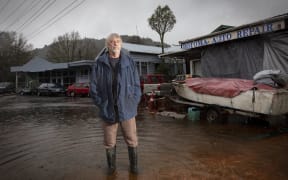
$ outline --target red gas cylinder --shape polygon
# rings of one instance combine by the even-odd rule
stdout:
[[[153,92],[149,95],[148,106],[148,110],[151,112],[155,112],[157,107],[156,108],[155,97],[155,93]]]

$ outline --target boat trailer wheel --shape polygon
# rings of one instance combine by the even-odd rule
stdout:
[[[211,108],[211,107],[207,109],[206,112],[206,118],[207,122],[212,123],[217,122],[220,118],[220,113],[218,109],[214,107]]]

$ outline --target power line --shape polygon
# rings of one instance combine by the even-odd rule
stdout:
[[[24,0],[23,0],[21,4],[14,9],[16,10],[12,10],[10,14],[6,17],[5,16],[4,21],[1,22],[0,25],[4,24],[17,10],[24,5],[26,1]]]
[[[49,28],[50,26],[54,24],[69,13],[73,10],[78,7],[82,4],[83,4],[85,0],[82,0],[81,2],[73,7],[61,16],[59,17],[55,20],[49,24],[46,24],[42,25],[39,29],[38,27],[38,32],[34,31],[34,32],[28,35],[29,36],[27,37],[32,36],[31,39],[32,39],[42,32]],[[57,16],[64,12],[63,10],[65,10],[70,6],[78,0],[76,0],[68,6],[63,9],[61,13],[61,11],[55,16],[48,21],[49,22],[56,18],[56,16]],[[46,27],[44,26],[49,26],[45,28],[41,30],[40,31],[41,27]],[[34,36],[31,35],[35,34],[34,35]]]
[[[6,2],[0,10],[0,15],[3,11],[5,7],[6,9],[6,7],[9,3],[11,1],[7,0]]]
[[[35,32],[40,30],[41,28],[46,26],[51,24],[48,24],[55,19],[57,18],[57,15],[58,17],[61,13],[65,12],[65,10],[71,6],[79,0],[75,0],[67,6],[61,10],[54,16],[46,22],[41,25],[41,26],[37,28],[38,29],[32,32],[33,33],[28,34],[28,36],[32,36]]]
[[[23,12],[18,15],[14,21],[9,24],[9,25],[4,28],[6,30],[7,30],[17,23],[19,20],[19,19],[25,17],[28,13],[26,12],[29,12],[37,5],[42,1],[40,1],[35,0],[29,4],[28,5],[23,11]]]
[[[39,9],[28,19],[19,27],[18,27],[16,31],[20,31],[19,32],[26,28],[29,25],[43,14],[51,5],[55,3],[56,0],[53,0],[53,2],[49,1],[47,1],[39,8],[41,9]]]
[[[45,2],[44,2],[40,8],[35,12],[34,11],[34,15],[33,13],[31,17],[30,15],[30,19],[29,17],[20,27],[18,27],[17,31],[21,32],[22,31],[29,25],[32,23],[38,18],[48,9],[49,9],[50,6],[55,3],[56,0],[53,0],[52,2],[49,0]]]
[[[29,34],[28,35],[27,37],[30,37],[30,40],[36,37],[37,35],[46,30],[62,18],[67,15],[73,10],[78,7],[86,1],[84,0],[83,0],[74,6],[72,8],[71,6],[79,0],[74,0],[74,1],[60,11],[54,16],[46,22],[36,30]],[[69,8],[71,9],[68,9]]]
[[[15,28],[18,32],[22,31],[35,21],[41,16],[56,2],[58,1],[54,0],[40,0],[27,1],[23,0],[21,4],[20,4],[15,8],[5,17],[5,21],[0,23],[1,24],[7,23],[6,22],[6,21],[10,22],[4,29],[8,29],[18,24],[16,23],[23,22],[20,26],[20,23],[17,28],[16,26]],[[46,30],[61,19],[69,14],[75,9],[84,3],[87,0],[74,0],[68,5],[62,9],[54,16],[47,21],[45,22],[37,28],[34,28],[34,31],[27,35],[31,39],[35,38],[37,36],[42,32]],[[5,4],[1,7],[1,10],[5,9],[8,5],[10,1],[8,0],[7,0]],[[24,6],[25,2],[28,2],[28,4]],[[17,13],[14,13],[18,11],[18,15],[15,15]],[[11,18],[13,14],[14,16],[12,20]],[[27,20],[23,21],[24,17]],[[0,11],[1,15],[2,11]],[[9,21],[13,20],[12,22]]]

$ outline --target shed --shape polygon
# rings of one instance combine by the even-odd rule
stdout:
[[[269,69],[276,69],[280,70],[284,73],[288,73],[288,47],[288,32],[287,30],[288,14],[284,14],[273,17],[236,27],[223,26],[218,28],[210,34],[182,41],[179,42],[182,50],[174,53],[168,53],[160,55],[163,58],[172,58],[185,59],[187,72],[192,75],[196,74],[206,77],[226,77],[235,78],[252,79],[254,74],[262,70]]]

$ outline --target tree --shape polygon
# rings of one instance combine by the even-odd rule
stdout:
[[[77,60],[76,56],[77,57],[78,56],[77,51],[77,49],[79,45],[78,43],[80,39],[80,36],[78,32],[72,31],[74,32],[69,33],[65,33],[65,34],[56,38],[50,47],[48,51],[48,58],[53,60],[57,62],[68,62]]]
[[[31,52],[32,48],[33,48],[31,44],[28,44],[26,39],[24,38],[22,34],[18,34],[15,32],[1,32],[0,30],[0,82],[3,81],[14,81],[15,79],[15,74],[10,72],[10,67],[13,66],[20,66],[27,62],[32,56]]]
[[[104,39],[100,40],[93,39],[87,38],[85,38],[80,41],[80,45],[78,51],[78,58],[83,60],[93,60],[98,55],[105,45],[105,41]]]
[[[65,33],[64,35],[57,37],[51,45],[49,45],[47,54],[47,58],[51,61],[59,63],[62,62],[70,62],[80,60],[89,60],[94,59],[104,46],[105,41],[104,40],[99,40],[91,39],[87,38],[81,39],[79,33],[77,32],[73,32],[69,33]]]
[[[163,8],[160,6],[158,6],[154,13],[148,20],[150,27],[158,33],[160,37],[160,40],[162,49],[162,53],[164,53],[164,39],[165,33],[170,31],[173,29],[175,22],[176,24],[176,19],[173,13],[167,4]]]

